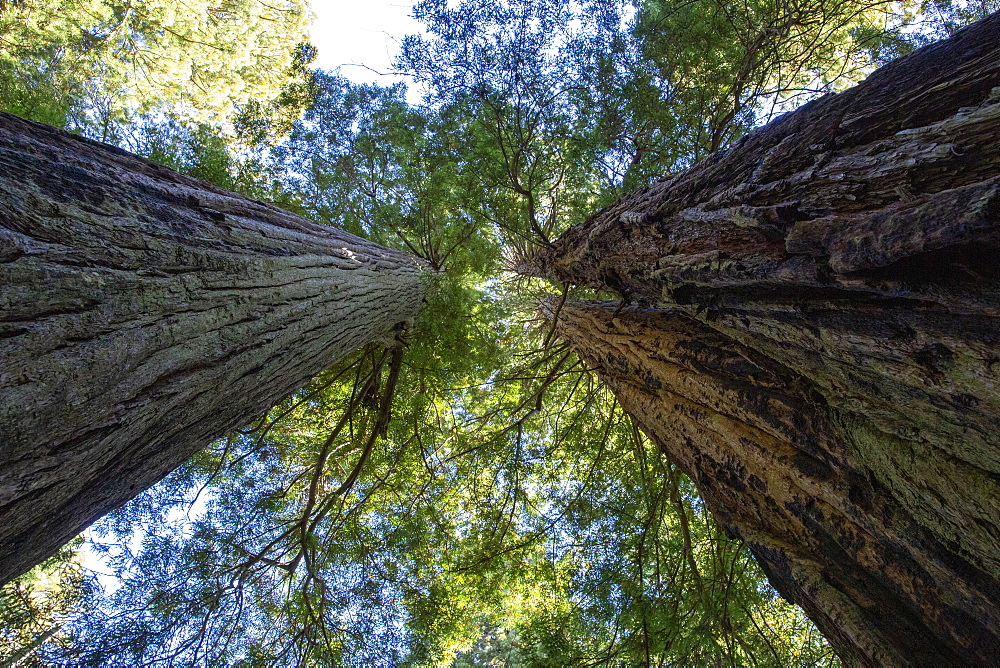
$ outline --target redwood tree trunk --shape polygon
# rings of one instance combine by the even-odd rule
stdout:
[[[1000,14],[891,64],[851,91],[822,98],[770,124],[676,177],[625,198],[568,232],[526,269],[536,275],[616,292],[639,305],[621,310],[599,303],[566,304],[559,312],[558,330],[598,371],[664,452],[692,477],[723,526],[745,539],[777,589],[806,610],[847,662],[868,665],[988,665],[1000,655],[1000,270]]]
[[[390,333],[416,316],[422,301],[421,264],[414,258],[185,176],[112,147],[0,113],[0,471],[0,582],[5,582],[39,562],[96,519],[152,485],[213,439],[246,423],[345,354]]]

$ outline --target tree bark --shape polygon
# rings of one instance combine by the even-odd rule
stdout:
[[[415,317],[422,302],[421,262],[412,257],[179,174],[115,148],[2,113],[0,117],[0,485],[0,582],[5,582],[33,566],[102,515],[154,484],[211,440],[245,424],[348,352],[391,333]]]
[[[524,269],[538,276],[613,291],[639,304],[619,311],[605,304],[567,303],[559,312],[557,330],[593,366],[668,456],[693,479],[723,526],[746,541],[776,588],[805,609],[849,665],[988,665],[1000,655],[1000,274],[995,267],[1000,247],[1000,19],[996,14],[947,40],[892,63],[849,92],[823,97],[746,136],[731,149],[620,201],[565,234]]]

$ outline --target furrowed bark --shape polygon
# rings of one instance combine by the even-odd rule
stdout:
[[[618,311],[616,302],[565,303],[558,318],[557,330],[614,391],[624,409],[634,416],[667,457],[691,477],[722,527],[746,542],[777,590],[804,608],[849,665],[987,665],[1000,651],[1000,584],[996,577],[1000,538],[995,470],[944,457],[928,444],[881,432],[872,421],[833,405],[810,379],[765,354],[740,343],[680,310],[627,308]]]
[[[96,519],[152,485],[213,439],[245,424],[345,354],[384,336],[416,317],[422,302],[421,265],[417,259],[182,175],[112,147],[0,113],[0,527],[0,582],[5,582],[42,560]]]
[[[1000,15],[994,15],[946,41],[926,47],[883,68],[852,90],[822,97],[747,135],[730,149],[714,154],[685,172],[626,197],[569,230],[523,269],[525,273],[620,292],[651,303],[684,301],[703,288],[830,288],[896,294],[907,286],[860,281],[856,275],[877,273],[918,257],[949,262],[950,250],[964,250],[969,244],[1000,244],[997,220],[1000,210],[1000,142],[995,141],[1000,124]]]
[[[613,318],[610,306],[566,303],[557,329],[598,371],[661,448],[691,476],[722,523],[747,541],[777,589],[806,610],[848,663],[863,665],[989,665],[1000,653],[1000,320],[1000,43],[1000,15],[994,15],[947,40],[892,63],[852,90],[819,99],[759,130],[683,173],[621,200],[574,228],[537,256],[527,271],[544,277],[616,292],[638,303]]]

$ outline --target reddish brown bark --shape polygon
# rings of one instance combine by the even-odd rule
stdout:
[[[691,477],[723,528],[746,541],[775,586],[790,599],[801,604],[849,664],[884,665],[984,665],[1000,651],[1000,589],[997,579],[996,483],[989,470],[949,460],[929,445],[882,432],[862,416],[832,405],[809,378],[678,310],[626,308],[616,313],[616,303],[568,303],[561,309],[557,330],[612,388],[624,408],[634,416],[671,461]]]
[[[722,524],[747,541],[777,589],[805,608],[848,663],[870,665],[987,665],[1000,655],[1000,273],[1000,18],[995,15],[949,39],[887,66],[850,91],[822,98],[745,137],[737,145],[668,180],[621,200],[565,234],[526,269],[536,275],[616,292],[639,304],[615,315],[608,305],[568,303],[560,312],[558,330],[597,370],[665,452],[693,478]]]
[[[97,518],[152,485],[211,440],[246,423],[345,354],[390,332],[416,315],[422,302],[421,265],[414,258],[179,174],[120,150],[0,113],[0,471],[0,584],[33,566]]]

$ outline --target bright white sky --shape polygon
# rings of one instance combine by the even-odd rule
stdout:
[[[339,67],[342,75],[358,83],[378,83],[386,85],[400,81],[399,77],[384,75],[392,70],[392,63],[399,49],[399,45],[404,35],[422,32],[422,25],[410,17],[414,0],[309,0],[315,16],[311,40],[319,51],[315,66],[325,70],[333,70]]]

